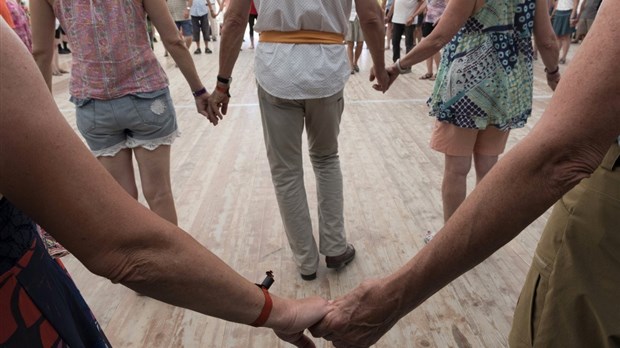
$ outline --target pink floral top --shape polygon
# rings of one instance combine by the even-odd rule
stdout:
[[[168,79],[151,49],[146,29],[146,14],[141,0],[55,0],[54,11],[69,39],[72,51],[72,62],[70,88],[70,94],[77,99],[91,99],[109,100],[130,94],[160,90],[168,86]]]
[[[14,25],[14,30],[32,54],[32,36],[30,26],[30,21],[28,16],[25,11],[21,6],[21,5],[11,0],[7,0],[6,3],[12,17]]]

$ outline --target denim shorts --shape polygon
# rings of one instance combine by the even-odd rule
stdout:
[[[121,149],[128,148],[143,147],[152,151],[160,145],[170,145],[178,135],[178,129],[176,115],[168,87],[152,92],[132,94],[109,100],[85,99],[70,98],[76,106],[76,121],[77,127],[95,156],[115,156]]]
[[[189,20],[175,21],[177,28],[182,30],[182,35],[185,37],[192,36],[193,34],[192,22],[188,19]]]

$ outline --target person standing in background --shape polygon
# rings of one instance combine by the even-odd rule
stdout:
[[[352,4],[351,13],[349,19],[349,24],[348,29],[345,40],[347,44],[347,53],[349,62],[351,69],[351,74],[353,74],[360,71],[358,64],[358,61],[361,55],[363,47],[364,41],[364,37],[363,33],[361,29],[359,18],[356,11],[355,3]]]
[[[216,14],[209,0],[193,0],[190,11],[192,26],[193,41],[195,42],[197,47],[193,54],[198,54],[202,53],[200,46],[200,35],[202,31],[206,54],[211,54],[212,52],[209,48],[209,32],[210,28],[209,23],[209,14],[214,20]]]
[[[555,3],[551,16],[552,16],[552,23],[553,29],[561,46],[560,64],[565,64],[570,47],[571,41],[571,35],[575,29],[577,14],[577,10],[578,0],[557,0]]]
[[[412,50],[415,45],[414,36],[415,24],[414,26],[415,17],[412,16],[420,4],[419,0],[394,0],[388,16],[392,24],[392,44],[393,54],[392,58],[394,62],[400,58],[400,45],[403,33],[405,34],[405,43],[406,53]]]
[[[249,28],[250,48],[250,49],[254,49],[255,45],[254,38],[254,26],[255,22],[258,17],[257,9],[256,8],[253,0],[252,0],[250,9],[249,14],[248,24]]]
[[[167,5],[171,15],[176,25],[177,29],[181,31],[181,34],[184,39],[186,47],[189,49],[191,45],[193,36],[192,23],[190,19],[190,10],[192,6],[193,0],[166,0]]]

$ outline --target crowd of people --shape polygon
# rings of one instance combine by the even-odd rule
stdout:
[[[614,25],[620,15],[620,3],[613,0],[558,0],[551,4],[544,0],[333,0],[309,1],[247,0],[112,0],[87,4],[77,0],[30,0],[28,8],[14,0],[0,0],[0,101],[0,347],[42,346],[107,347],[112,346],[60,260],[50,257],[50,243],[60,243],[94,273],[161,301],[233,322],[271,328],[279,338],[301,348],[315,346],[307,332],[330,341],[337,347],[366,347],[375,343],[395,324],[441,288],[494,253],[553,205],[515,311],[509,342],[512,347],[617,346],[620,335],[619,299],[620,262],[616,254],[620,246],[620,76],[615,67],[620,33]],[[254,285],[178,227],[170,173],[171,145],[178,136],[177,121],[166,74],[154,53],[147,18],[187,82],[198,112],[216,126],[227,116],[235,67],[248,25],[266,154],[282,221],[298,272],[304,282],[316,279],[322,254],[327,268],[342,269],[354,260],[357,250],[347,239],[343,205],[345,199],[338,144],[347,79],[356,72],[364,44],[372,61],[369,75],[374,89],[383,94],[415,65],[425,62],[428,71],[418,79],[435,81],[427,106],[435,122],[429,146],[444,155],[444,173],[441,190],[445,226],[425,239],[428,244],[399,269],[381,279],[366,281],[338,299],[289,299],[269,293],[269,281]],[[533,130],[501,159],[511,130],[525,126],[532,112],[534,61],[540,55],[547,82],[554,96]],[[70,95],[76,109],[76,124],[87,148],[64,120],[51,94],[52,76],[60,71],[57,54],[71,54]],[[319,241],[315,241],[304,181],[301,138],[305,128],[309,155],[316,179]],[[213,53],[208,44],[218,39],[219,63],[214,88],[208,91],[188,49],[195,43],[194,55],[202,53],[200,32],[206,53]],[[572,40],[584,40],[568,68],[560,73]],[[139,204],[133,158],[137,163],[142,190],[149,209]],[[476,188],[467,196],[466,178],[474,162]],[[394,62],[385,64],[385,34]],[[406,54],[400,55],[403,34]]]

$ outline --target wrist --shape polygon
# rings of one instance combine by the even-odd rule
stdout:
[[[204,86],[199,89],[194,91],[192,91],[194,98],[197,98],[207,93],[207,91],[205,87]]]
[[[272,307],[271,312],[269,316],[263,325],[263,327],[270,328],[276,330],[282,330],[287,328],[291,320],[287,320],[287,308],[289,308],[289,299],[283,298],[277,297],[279,296],[271,295],[272,303]]]
[[[548,77],[549,76],[555,75],[559,73],[559,65],[555,67],[557,68],[551,69],[545,68],[544,70]]]
[[[403,68],[400,63],[400,58],[396,60],[395,65],[400,74],[406,74],[411,72],[411,67],[407,68]]]

